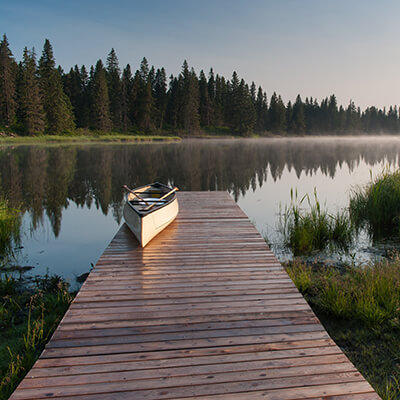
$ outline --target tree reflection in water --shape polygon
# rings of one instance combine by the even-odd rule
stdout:
[[[302,174],[309,177],[319,171],[333,179],[338,168],[347,166],[351,173],[362,161],[371,167],[380,162],[397,167],[399,159],[400,142],[397,138],[365,139],[358,138],[314,139],[297,138],[293,139],[219,140],[190,140],[179,143],[167,144],[58,146],[54,147],[33,146],[7,147],[0,150],[0,176],[1,188],[13,206],[29,212],[34,230],[42,221],[45,214],[49,218],[55,237],[60,233],[63,210],[72,202],[81,207],[101,209],[106,216],[110,211],[118,223],[121,219],[123,195],[121,187],[124,183],[133,188],[156,180],[178,186],[182,190],[228,190],[236,200],[250,190],[254,191],[270,180],[275,182],[281,178],[284,170],[294,171],[299,180]]]

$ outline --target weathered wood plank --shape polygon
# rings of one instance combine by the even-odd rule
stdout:
[[[137,400],[164,399],[241,399],[306,399],[367,400],[379,398],[369,385],[330,338],[269,248],[242,211],[225,192],[179,192],[180,211],[177,219],[143,250],[126,227],[122,226],[95,266],[39,359],[10,399],[133,399]]]

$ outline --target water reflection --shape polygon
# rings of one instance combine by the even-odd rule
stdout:
[[[45,147],[37,146],[6,148],[0,151],[0,175],[2,189],[13,205],[29,212],[35,229],[43,220],[44,213],[48,216],[55,236],[59,236],[63,211],[72,202],[80,207],[101,209],[105,216],[110,210],[118,223],[121,219],[122,184],[134,187],[158,180],[176,185],[182,190],[228,190],[236,200],[250,189],[254,191],[270,179],[274,181],[280,180],[285,169],[296,174],[298,179],[318,173],[334,178],[337,170],[345,165],[351,173],[362,161],[371,166],[382,162],[397,166],[399,157],[400,141],[392,138],[376,140],[362,139],[283,139],[219,141],[192,140],[174,144],[112,145]]]
[[[76,239],[92,247],[95,239],[89,242],[86,236],[99,237],[91,233],[96,225],[98,231],[107,228],[104,232],[105,242],[100,242],[96,251],[100,252],[112,237],[117,226],[121,221],[123,195],[121,187],[124,183],[133,188],[154,181],[159,181],[176,185],[182,190],[228,190],[261,231],[266,220],[271,226],[278,210],[278,202],[288,203],[290,187],[296,186],[311,194],[314,187],[327,198],[340,197],[350,185],[368,179],[368,168],[382,169],[382,165],[387,164],[397,167],[399,162],[400,140],[396,138],[332,138],[300,139],[192,140],[167,144],[88,145],[7,147],[0,150],[0,186],[12,205],[23,210],[30,226],[32,235],[40,244],[33,249],[40,252],[40,246],[51,248],[56,257],[63,258],[66,252],[77,245],[69,238],[75,235]],[[44,240],[41,231],[48,223],[54,236],[62,239],[64,248],[57,253],[55,249],[59,243],[49,242],[48,234]],[[67,227],[76,224],[75,231],[67,234]],[[82,222],[93,225],[77,229]],[[95,262],[96,258],[91,257],[90,262]],[[358,173],[361,167],[363,174]],[[86,272],[78,268],[78,272]]]

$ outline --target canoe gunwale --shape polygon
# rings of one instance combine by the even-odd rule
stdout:
[[[129,205],[130,209],[134,211],[140,218],[142,218],[163,208],[167,206],[173,202],[176,198],[176,192],[173,193],[167,197],[163,203],[158,205],[154,205],[151,209],[146,211],[144,210],[137,210],[134,206],[128,199],[128,197],[129,193],[126,194],[126,204]],[[168,193],[168,191],[172,190],[172,188],[168,186],[161,183],[155,182],[155,183],[135,188],[135,190],[147,187],[156,187],[154,188],[161,187],[169,190],[164,193]]]

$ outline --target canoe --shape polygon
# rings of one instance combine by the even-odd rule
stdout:
[[[178,200],[176,196],[176,192],[179,188],[172,188],[166,185],[157,182],[149,185],[142,186],[132,190],[125,186],[124,187],[127,191],[123,214],[125,221],[130,229],[136,237],[142,247],[145,247],[153,238],[170,224],[176,217],[179,211]]]

